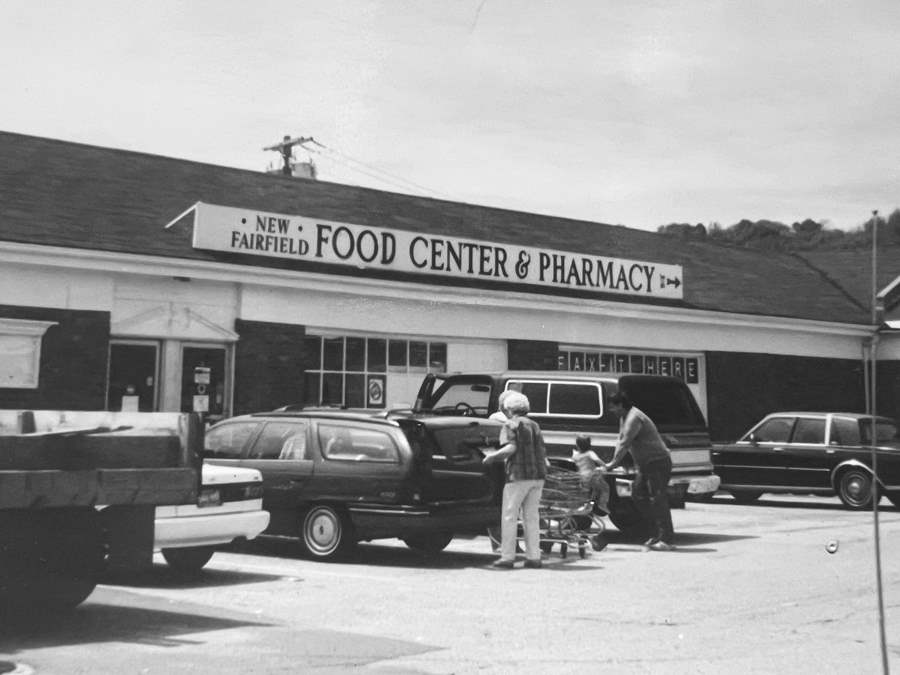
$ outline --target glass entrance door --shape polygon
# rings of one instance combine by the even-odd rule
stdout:
[[[225,347],[207,346],[186,346],[182,350],[181,402],[181,412],[201,412],[205,418],[214,420],[223,416],[225,412],[226,396],[226,351]]]
[[[110,350],[109,380],[107,394],[107,409],[111,411],[153,412],[157,410],[157,390],[159,345],[154,343],[111,342]]]

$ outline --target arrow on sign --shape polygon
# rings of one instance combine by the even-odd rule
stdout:
[[[677,289],[681,284],[680,279],[676,278],[668,278],[662,275],[661,280],[661,287],[664,288],[670,285],[674,285]]]

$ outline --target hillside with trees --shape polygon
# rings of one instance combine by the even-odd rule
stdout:
[[[726,228],[714,222],[710,226],[673,223],[657,228],[661,234],[723,245],[787,254],[818,271],[826,281],[839,288],[863,308],[872,307],[872,243],[873,223],[877,228],[877,289],[883,289],[900,275],[900,209],[895,209],[887,218],[879,217],[876,224],[871,219],[856,229],[848,231],[827,228],[826,223],[809,219],[788,225],[775,221],[765,220],[751,221],[746,219]]]
[[[871,247],[873,220],[871,219],[854,230],[848,231],[828,228],[826,221],[804,220],[790,225],[765,219],[754,221],[744,219],[726,228],[715,222],[707,226],[700,223],[696,225],[677,223],[660,226],[657,231],[661,234],[696,239],[754,249],[789,252],[796,251],[854,249]],[[900,245],[900,207],[885,218],[877,218],[877,231],[879,243],[886,245]]]

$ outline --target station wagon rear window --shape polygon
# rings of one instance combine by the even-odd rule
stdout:
[[[328,460],[349,461],[360,461],[390,463],[399,463],[399,451],[391,435],[381,430],[372,428],[343,426],[320,423],[318,427],[319,441],[323,456]]]
[[[588,382],[520,380],[509,380],[505,388],[520,391],[528,398],[532,416],[548,416],[582,418],[600,418],[603,413],[603,393],[600,384]]]

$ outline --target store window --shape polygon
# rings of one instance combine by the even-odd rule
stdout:
[[[356,408],[385,408],[387,397],[388,376],[418,376],[430,372],[446,372],[447,343],[408,339],[361,336],[307,336],[304,346],[310,366],[304,374],[306,398],[305,405],[323,405]]]

